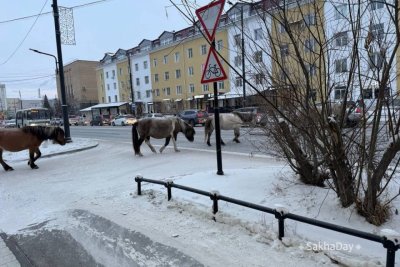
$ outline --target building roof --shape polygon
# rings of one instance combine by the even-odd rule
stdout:
[[[81,110],[79,111],[84,112],[91,111],[93,109],[110,108],[115,107],[119,107],[128,104],[128,102],[114,102],[112,103],[103,103],[92,106]]]

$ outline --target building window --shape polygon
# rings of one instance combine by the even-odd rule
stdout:
[[[362,92],[363,99],[373,99],[373,92],[372,88],[366,88],[368,89],[363,89]]]
[[[336,20],[340,19],[344,19],[348,17],[348,10],[349,8],[347,4],[341,4],[343,5],[338,5],[335,10],[335,18]]]
[[[176,77],[176,79],[179,79],[181,76],[181,71],[182,70],[178,69],[175,71]]]
[[[316,25],[316,19],[315,14],[310,13],[310,14],[305,15],[304,19],[305,25],[309,26]]]
[[[201,45],[201,55],[203,55],[207,54],[207,49],[206,45]]]
[[[241,46],[241,36],[240,34],[236,34],[235,36],[234,34],[234,42],[235,46]]]
[[[176,64],[178,62],[179,62],[180,57],[180,53],[178,52],[176,52],[174,56]]]
[[[285,25],[283,23],[279,23],[279,32],[281,33],[285,33],[286,32]]]
[[[348,43],[348,33],[346,32],[340,32],[336,34],[335,33],[334,39],[335,37],[335,46],[337,47],[346,46]]]
[[[188,72],[189,76],[193,76],[194,74],[194,70],[193,66],[189,67],[188,68]]]
[[[122,68],[119,68],[119,75],[123,75],[123,71]]]
[[[151,90],[146,90],[146,98],[150,98],[151,96]]]
[[[223,46],[223,41],[222,40],[218,40],[216,44],[217,51],[218,51],[222,50]]]
[[[383,0],[381,1],[371,1],[370,5],[370,9],[372,10],[381,9],[384,7],[384,3]]]
[[[165,72],[164,75],[164,80],[169,80],[169,72]]]
[[[155,90],[156,96],[160,96],[160,90],[158,89]]]
[[[195,89],[195,88],[194,84],[190,84],[189,87],[189,93],[194,93]]]
[[[342,73],[347,72],[347,59],[337,59],[339,60],[335,60],[335,69],[336,73]]]
[[[111,85],[107,84],[107,90],[110,90],[110,86]]]
[[[166,64],[168,63],[168,55],[164,55],[163,59],[163,63]]]
[[[310,76],[315,76],[316,74],[316,68],[315,64],[308,64],[306,65],[307,69],[307,70]]]
[[[118,96],[116,95],[114,96],[115,102],[118,102]]]
[[[242,87],[243,85],[243,79],[240,77],[236,77],[235,80],[235,86],[238,87]]]
[[[143,64],[144,69],[147,69],[148,67],[148,62],[146,61],[144,61]]]
[[[242,64],[242,58],[239,54],[238,56],[235,56],[234,61],[235,68],[236,67],[241,66]]]
[[[224,90],[225,89],[224,86],[224,82],[223,81],[219,81],[218,84],[218,90]]]
[[[111,96],[108,96],[108,103],[111,103]]]
[[[139,86],[140,84],[140,78],[136,78],[136,85]]]
[[[256,51],[254,54],[254,61],[257,63],[261,63],[263,61],[262,56],[262,51]]]
[[[159,81],[159,75],[158,74],[154,74],[154,81],[157,82]]]
[[[112,70],[112,77],[114,80],[115,76],[115,70]]]
[[[280,52],[281,58],[283,58],[289,55],[289,45],[287,44],[284,44],[280,45]]]
[[[309,99],[310,99],[314,101],[318,100],[317,99],[317,93],[316,89],[311,89],[309,93]]]
[[[182,93],[182,88],[179,84],[177,87],[176,85],[176,93],[177,95],[181,95]]]
[[[106,78],[109,78],[109,75],[107,71],[106,74]]]
[[[149,84],[149,76],[145,76],[145,84]]]
[[[156,67],[157,67],[157,60],[155,57],[153,60],[153,66]]]
[[[102,98],[102,103],[106,102],[105,101],[105,98],[103,96]]]
[[[315,50],[315,39],[311,38],[312,39],[306,39],[305,42],[305,52],[314,52]]]
[[[113,84],[114,90],[118,89],[117,88],[117,85],[115,81]]]
[[[378,23],[380,24],[372,24],[371,27],[371,33],[374,40],[379,40],[379,41],[383,39],[384,35],[384,24],[382,23]]]
[[[337,86],[336,88],[335,86],[334,93],[334,99],[336,100],[340,100],[344,99],[346,92],[346,86]]]
[[[256,29],[254,31],[255,40],[261,40],[263,37],[262,29],[260,28]]]
[[[188,51],[188,58],[192,58],[193,56],[193,49],[192,48],[188,48],[187,53]]]
[[[374,52],[369,54],[369,68],[372,69],[381,69],[383,64],[384,60],[380,52]]]
[[[166,95],[168,95],[169,97],[170,93],[170,87],[167,87],[166,90]]]
[[[137,99],[141,99],[141,92],[139,91],[137,91]]]
[[[264,83],[265,75],[262,73],[257,73],[255,76],[255,82],[258,86],[259,85]]]
[[[202,86],[203,92],[208,92],[209,90],[209,85],[207,84],[203,84]]]
[[[138,71],[139,69],[139,67],[138,63],[135,63],[135,71]]]

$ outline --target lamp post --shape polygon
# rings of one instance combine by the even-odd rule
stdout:
[[[65,133],[65,138],[67,142],[71,142],[72,141],[70,135],[69,122],[67,114],[67,108],[65,96],[65,89],[64,80],[61,84],[61,77],[60,79],[61,95],[62,105],[63,117],[63,121]],[[38,50],[29,48],[29,50],[30,50],[37,53],[53,57],[55,59],[56,67],[56,75],[60,74],[60,78],[61,76],[61,74],[57,65],[59,63],[56,56],[53,55],[48,53],[42,52]]]
[[[131,93],[131,99],[132,103],[131,106],[131,110],[132,114],[136,113],[134,111],[133,104],[134,106],[134,93],[132,81],[131,67],[130,54],[127,50],[126,56],[127,54],[128,59],[129,75],[129,81]]]
[[[243,99],[242,104],[244,108],[246,105],[246,87],[245,68],[245,56],[244,37],[244,25],[243,6],[245,5],[241,4],[240,9],[241,29],[241,49],[242,69],[242,81],[243,95]],[[226,2],[231,6],[235,5],[230,1]]]

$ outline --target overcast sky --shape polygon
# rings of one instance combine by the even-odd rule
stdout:
[[[155,39],[165,30],[169,31],[178,30],[187,27],[188,23],[171,4],[169,0],[107,0],[103,1],[89,0],[59,0],[57,5],[65,7],[73,7],[83,5],[87,3],[98,2],[91,5],[73,8],[76,45],[62,45],[64,65],[77,59],[86,60],[101,60],[106,52],[116,52],[119,48],[126,49],[134,47],[143,39]],[[55,68],[55,60],[51,57],[31,52],[29,48],[36,49],[50,54],[57,55],[54,27],[54,21],[51,11],[52,0],[18,1],[0,0],[1,5],[0,24],[1,47],[0,52],[0,83],[6,84],[7,97],[19,97],[19,91],[23,99],[38,99],[38,89],[40,88],[42,98],[46,94],[51,99],[56,97]],[[189,0],[197,8],[205,5],[212,1],[206,0]],[[43,15],[19,20],[15,19],[36,15],[42,13]],[[181,0],[174,0],[175,4]]]

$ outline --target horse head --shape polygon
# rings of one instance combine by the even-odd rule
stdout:
[[[195,130],[191,125],[179,118],[182,126],[183,123],[184,127],[182,127],[182,131],[187,139],[191,142],[195,141],[194,140]]]
[[[250,122],[254,121],[256,114],[252,112],[243,112],[233,111],[232,114],[234,114],[239,117],[242,121],[243,122]]]
[[[66,143],[64,130],[63,129],[59,127],[55,127],[53,130],[52,139],[53,139],[53,143],[57,143],[61,145],[65,145]]]

